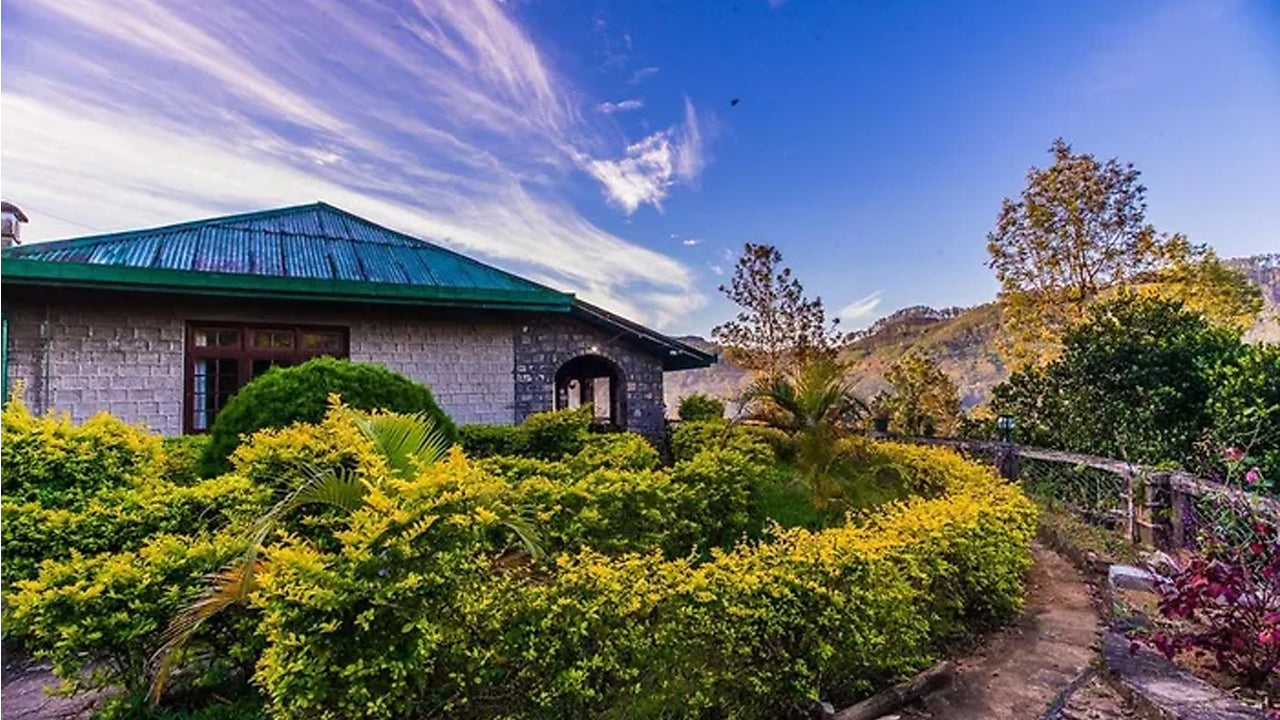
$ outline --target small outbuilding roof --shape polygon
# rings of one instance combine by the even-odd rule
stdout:
[[[322,202],[317,203],[207,219],[159,227],[16,246],[3,251],[3,278],[7,283],[214,295],[572,313],[590,322],[610,324],[662,356],[667,369],[705,367],[716,358],[666,336],[578,301],[572,294],[561,292],[412,236],[382,226]]]

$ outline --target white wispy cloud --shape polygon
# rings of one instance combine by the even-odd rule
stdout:
[[[724,276],[724,271],[723,267],[717,264],[709,264],[708,267],[716,276]]]
[[[683,246],[692,247],[699,245],[702,241],[696,238],[688,238],[682,241]]]
[[[153,0],[31,0],[30,10],[48,31],[25,36],[22,61],[5,60],[3,156],[6,198],[33,208],[28,240],[83,234],[86,227],[113,230],[321,199],[382,223],[480,257],[660,327],[675,322],[706,302],[686,264],[601,229],[562,199],[561,187],[585,169],[613,195],[611,183],[588,169],[593,161],[639,165],[618,178],[656,173],[656,185],[640,192],[628,213],[644,202],[660,203],[675,183],[696,179],[703,150],[691,103],[680,125],[626,146],[622,159],[608,159],[617,128],[597,127],[583,114],[581,93],[549,66],[530,37],[496,1],[420,0],[396,9],[373,0],[302,0],[286,3],[160,3]]]
[[[881,301],[881,291],[876,291],[862,298],[853,301],[841,308],[837,315],[844,326],[854,326],[864,323],[877,309]]]
[[[628,84],[633,86],[638,85],[647,79],[655,75],[659,72],[659,68],[655,66],[645,66],[634,71],[629,80]]]
[[[658,131],[627,147],[622,158],[614,159],[585,159],[582,164],[585,170],[600,181],[607,199],[628,214],[635,212],[641,205],[649,204],[660,211],[663,202],[677,183],[695,186],[707,161],[696,111],[691,101],[685,98],[685,120],[676,126]]]
[[[633,98],[615,102],[602,102],[596,106],[597,110],[602,113],[608,115],[642,109],[645,103],[640,99]]]

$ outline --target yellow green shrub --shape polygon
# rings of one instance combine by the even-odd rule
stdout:
[[[74,552],[86,555],[135,549],[154,535],[169,533],[186,534],[208,532],[239,522],[248,521],[269,506],[274,497],[271,491],[237,475],[229,475],[186,486],[160,481],[103,490],[86,500],[76,509],[47,507],[37,502],[12,502],[6,499],[0,505],[4,520],[3,531],[0,535],[0,556],[6,587],[16,580],[34,577],[40,561],[66,559]]]
[[[31,415],[18,395],[0,411],[0,463],[3,467],[3,492],[6,499],[16,501],[35,501],[49,507],[72,507],[104,488],[128,486],[131,482],[154,478],[161,469],[163,450],[159,436],[150,434],[144,428],[132,426],[104,413],[96,415],[80,425],[73,424],[68,414]]]
[[[521,717],[687,717],[768,718],[801,714],[818,698],[845,702],[930,663],[943,643],[954,635],[1008,619],[1018,609],[1035,521],[1035,509],[1016,489],[946,451],[883,444],[867,450],[897,467],[925,471],[921,483],[933,494],[891,504],[865,522],[816,532],[778,529],[770,540],[714,552],[709,559],[667,558],[659,552],[613,555],[589,548],[558,556],[554,567],[524,564],[508,552],[483,552],[506,532],[500,518],[513,509],[489,474],[457,457],[433,480],[398,485],[340,536],[342,546],[329,553],[298,543],[274,554],[271,578],[254,600],[262,609],[269,642],[256,673],[276,717],[288,718]]]
[[[195,597],[207,574],[218,569],[244,550],[244,540],[228,535],[199,538],[161,534],[134,551],[88,556],[75,553],[65,559],[45,561],[36,578],[17,581],[6,598],[6,632],[21,638],[25,648],[38,659],[49,661],[58,676],[83,688],[118,686],[135,693],[144,691],[148,683],[147,664],[172,614]],[[186,679],[194,684],[215,683],[251,663],[256,654],[252,625],[245,626],[245,617],[228,613],[202,630],[191,651],[207,659]]]
[[[305,468],[344,466],[355,471],[358,477],[374,477],[386,473],[385,461],[378,455],[369,439],[363,435],[352,420],[351,411],[336,402],[336,398],[331,398],[331,405],[319,423],[297,423],[283,428],[259,430],[236,447],[229,459],[234,472],[257,484],[283,490],[293,488],[306,477]]]
[[[732,448],[752,456],[759,462],[772,463],[776,459],[770,444],[754,430],[749,430],[746,426],[723,420],[707,420],[679,423],[672,432],[671,439],[672,456],[678,461],[690,459],[699,452],[708,449]]]

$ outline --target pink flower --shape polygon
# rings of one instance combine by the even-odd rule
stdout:
[[[1246,455],[1243,449],[1236,447],[1228,447],[1223,452],[1224,459],[1230,462],[1238,462]]]
[[[1246,482],[1250,485],[1256,485],[1261,479],[1261,474],[1258,468],[1256,467],[1251,469],[1246,473],[1245,478]]]

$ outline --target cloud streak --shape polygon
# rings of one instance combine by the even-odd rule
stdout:
[[[653,184],[616,203],[628,213],[646,202],[658,207],[676,184],[695,182],[706,159],[691,103],[679,125],[616,149],[617,130],[584,117],[580,92],[546,63],[530,36],[495,2],[460,3],[424,0],[393,9],[372,0],[300,0],[288,3],[236,4],[29,0],[23,21],[39,24],[39,33],[7,22],[3,33],[24,32],[22,62],[5,59],[3,159],[6,198],[34,209],[28,239],[84,234],[85,227],[112,230],[321,199],[401,230],[465,251],[657,326],[669,325],[705,302],[687,265],[601,229],[562,199],[564,187],[595,177],[610,198],[619,184],[649,176]],[[594,162],[617,163],[617,175],[602,177],[588,170]]]
[[[643,100],[634,98],[624,100],[617,102],[602,102],[596,106],[598,111],[604,114],[609,115],[642,109],[644,106]]]
[[[881,303],[881,291],[876,291],[866,296],[853,301],[840,309],[837,315],[843,325],[847,327],[864,324],[867,319],[874,313]]]

